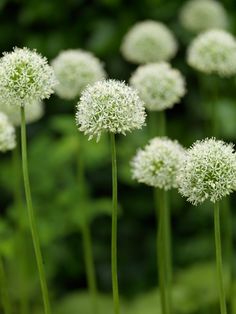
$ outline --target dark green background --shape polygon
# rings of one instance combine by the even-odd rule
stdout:
[[[201,76],[187,66],[185,59],[187,46],[193,36],[180,27],[178,20],[178,13],[183,1],[177,0],[122,1],[116,0],[90,1],[69,0],[65,1],[40,0],[16,1],[0,0],[0,51],[10,51],[14,46],[35,48],[51,60],[62,50],[70,48],[80,48],[92,51],[104,62],[108,75],[113,78],[127,80],[135,67],[123,60],[119,50],[123,35],[135,22],[146,19],[152,19],[164,22],[173,30],[179,41],[179,51],[172,63],[186,75],[188,92],[182,103],[167,111],[168,135],[179,140],[183,145],[188,146],[194,141],[211,135],[210,118],[211,114],[210,106],[213,101],[217,107],[220,138],[234,142],[236,138],[236,105],[235,78],[223,80]],[[74,119],[74,110],[76,102],[69,102],[59,99],[54,95],[45,104],[46,113],[42,120],[28,127],[30,170],[34,202],[36,207],[47,274],[50,282],[50,291],[55,301],[60,302],[66,294],[86,288],[86,281],[81,242],[80,224],[85,214],[90,213],[95,258],[99,290],[106,292],[111,292],[110,259],[110,197],[111,193],[110,156],[109,143],[105,135],[99,143],[88,143],[86,138],[82,139],[86,152],[86,177],[91,198],[86,204],[81,204],[78,198],[78,186],[76,174],[77,142],[81,140],[76,129]],[[118,139],[119,195],[121,211],[119,223],[118,250],[119,277],[121,295],[130,299],[155,287],[157,282],[155,247],[156,224],[153,201],[152,190],[146,186],[134,184],[130,176],[129,163],[137,148],[146,144],[149,137],[147,128]],[[200,207],[192,207],[174,191],[171,194],[173,237],[173,250],[174,268],[177,273],[189,267],[210,261],[214,258],[213,225],[213,213],[210,203]],[[0,156],[0,202],[1,208],[0,237],[0,252],[4,258],[7,268],[11,293],[16,303],[18,299],[15,276],[17,259],[14,249],[15,233],[18,218],[12,197],[12,187],[16,179],[12,167],[11,152]],[[231,32],[236,33],[236,5],[232,0],[223,2],[229,11]],[[33,283],[29,279],[28,290],[34,303],[41,302],[36,278]],[[35,265],[30,238],[28,236],[28,254],[32,271],[29,277],[35,276]],[[197,274],[191,281],[199,281],[202,275]],[[27,218],[22,216],[23,224],[27,226]],[[216,87],[218,91],[218,99],[214,98]],[[233,210],[235,201],[232,197],[231,201]],[[227,226],[222,232],[227,232]]]

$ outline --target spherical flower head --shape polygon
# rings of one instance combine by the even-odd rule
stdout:
[[[147,109],[153,111],[159,111],[164,110],[168,108],[172,108],[176,103],[180,101],[181,97],[185,94],[185,81],[182,75],[179,71],[174,69],[167,63],[155,63],[141,66],[135,71],[130,80],[130,85],[138,90],[140,98],[143,100]]]
[[[29,124],[38,121],[44,114],[44,109],[43,102],[41,101],[35,101],[37,102],[33,102],[30,104],[26,104],[24,108],[25,110],[25,120],[27,124]],[[20,126],[21,124],[21,112],[20,107],[14,107],[16,106],[9,104],[4,103],[0,104],[0,111],[5,113],[8,117],[10,122],[16,127]]]
[[[4,53],[3,56],[0,60],[0,92],[1,102],[4,102],[16,105],[23,106],[34,103],[43,99],[48,98],[53,93],[53,89],[56,85],[56,81],[53,70],[48,64],[47,60],[34,50],[32,51],[26,48],[21,49],[19,48],[14,48],[13,52],[9,53]]]
[[[155,21],[148,20],[143,22],[138,23],[131,28],[125,36],[121,47],[121,51],[125,59],[131,62],[138,64],[142,64],[154,62],[165,61],[169,60],[175,56],[177,49],[177,43],[174,36],[170,30],[163,24]]]
[[[96,137],[98,141],[102,132],[120,133],[124,135],[129,132],[135,129],[139,129],[144,125],[146,116],[143,101],[138,97],[138,92],[124,83],[116,80],[106,80],[97,82],[93,85],[87,87],[83,92],[77,107],[76,120],[78,126],[80,130],[89,136],[89,139]]]
[[[183,27],[192,32],[196,33],[211,29],[226,29],[228,25],[228,19],[226,11],[220,2],[212,0],[191,0],[186,2],[183,7],[180,13],[180,21]]]
[[[177,187],[176,177],[180,167],[181,167],[185,152],[184,148],[177,142],[164,137],[158,137],[153,139],[145,146],[143,150],[138,150],[136,155],[131,162],[132,177],[141,183],[144,183],[150,186],[155,187],[166,190]]]
[[[182,195],[186,197],[188,201],[196,205],[203,202],[207,199],[214,203],[220,200],[225,196],[229,194],[234,190],[236,181],[236,157],[233,149],[233,145],[225,143],[225,142],[213,138],[195,142],[191,148],[187,151],[185,160],[183,163],[178,175],[179,190]]]
[[[187,58],[188,64],[197,70],[207,74],[214,74],[218,75],[222,77],[228,77],[236,74],[236,41],[232,35],[224,31],[220,30],[211,30],[199,35],[191,44],[189,49]]]
[[[7,116],[4,113],[0,112],[0,151],[3,152],[14,149],[16,145],[15,133],[15,129],[14,128],[9,121]]]
[[[52,64],[57,80],[58,78],[59,83],[56,87],[55,90],[59,97],[66,99],[73,99],[79,96],[83,90],[88,84],[92,84],[96,82],[105,78],[106,74],[103,68],[103,64],[91,53],[77,49],[75,50],[69,50],[61,52],[52,62]]]

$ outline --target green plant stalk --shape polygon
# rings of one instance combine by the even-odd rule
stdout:
[[[218,279],[219,300],[220,302],[220,313],[223,314],[227,314],[226,302],[224,286],[223,277],[222,253],[221,246],[221,240],[220,223],[220,219],[219,202],[214,203],[214,218],[215,238],[216,258],[217,275]]]
[[[157,259],[158,265],[157,265],[159,277],[159,281],[161,301],[162,314],[171,314],[171,308],[170,283],[170,276],[168,273],[167,256],[167,252],[166,247],[168,242],[166,228],[167,223],[166,220],[167,216],[166,215],[167,203],[166,194],[165,190],[155,189],[156,209],[156,214],[158,223],[157,234]]]
[[[91,302],[92,312],[94,314],[99,312],[97,298],[97,290],[95,272],[93,255],[92,251],[91,236],[89,226],[86,221],[82,226],[83,248],[84,246],[84,257],[86,269],[86,276],[91,298]]]
[[[27,146],[26,131],[25,114],[25,110],[23,105],[21,108],[21,139],[22,161],[23,177],[25,192],[30,227],[34,248],[37,264],[40,282],[43,300],[45,314],[51,314],[50,304],[46,279],[41,250],[40,248],[40,244],[38,232],[35,217],[32,201],[30,185],[28,169]]]
[[[224,231],[223,237],[224,235],[224,243],[225,253],[227,260],[228,266],[229,292],[227,296],[227,300],[232,310],[234,302],[233,279],[233,266],[232,262],[233,258],[233,242],[232,221],[232,217],[230,205],[230,199],[231,198],[227,197],[223,200],[223,214],[222,218]],[[212,134],[215,138],[219,136],[219,132],[217,108],[217,104],[219,85],[216,80],[214,87],[214,89],[212,92],[212,128]]]
[[[169,289],[170,289],[170,296],[171,294],[171,290],[173,273],[172,266],[172,241],[171,237],[172,235],[171,228],[171,224],[170,209],[168,200],[169,200],[168,196],[168,192],[166,190],[165,195],[165,229],[166,247],[165,245],[166,253],[165,251],[166,257],[167,277]]]
[[[162,111],[150,111],[149,114],[149,129],[150,137],[163,136],[167,135],[166,134],[166,119],[165,112],[164,110]]]
[[[215,78],[214,81],[214,85],[211,92],[212,96],[211,107],[211,120],[212,136],[217,137],[219,136],[219,129],[218,112],[218,102],[217,104],[219,89],[218,78]]]
[[[1,296],[1,300],[3,308],[4,314],[11,314],[12,312],[11,304],[9,294],[7,285],[7,281],[5,271],[2,257],[0,255],[0,281],[1,287],[0,285]]]
[[[25,259],[27,258],[27,254],[26,249],[24,243],[24,230],[22,226],[21,217],[22,213],[23,205],[21,190],[22,186],[21,183],[20,160],[20,154],[19,147],[17,144],[16,147],[12,152],[12,165],[13,171],[12,175],[15,179],[14,180],[14,187],[13,191],[14,199],[15,206],[17,210],[17,231],[18,235],[16,241],[16,256],[18,256],[19,262],[19,284],[21,288],[20,295],[20,314],[29,314],[29,299],[28,301],[25,285],[26,285],[25,280]],[[18,140],[18,135],[17,138]]]
[[[165,235],[166,243],[165,247],[166,251],[165,253],[166,257],[167,269],[167,274],[169,283],[169,287],[171,290],[172,272],[173,274],[172,268],[172,264],[171,233],[171,223],[169,206],[168,201],[168,195],[167,192],[165,197],[166,199],[165,209],[166,207],[165,214]],[[164,110],[162,111],[151,112],[150,119],[151,119],[150,123],[152,124],[151,128],[153,132],[152,136],[166,136],[166,115]]]
[[[227,300],[229,305],[230,312],[233,313],[235,295],[234,294],[233,270],[233,257],[234,253],[233,244],[233,225],[232,223],[233,219],[230,206],[230,197],[225,197],[223,200],[222,205],[223,209],[222,214],[223,214],[222,221],[223,219],[224,237],[224,242],[225,254],[228,266],[228,285],[229,289],[228,290],[229,292],[227,296]]]
[[[112,164],[112,204],[113,202],[112,211],[112,227],[111,248],[111,252],[112,274],[112,285],[113,295],[114,313],[116,314],[120,314],[119,295],[118,281],[117,266],[117,220],[118,212],[117,179],[117,170],[116,151],[115,136],[112,132],[110,135],[111,146]]]
[[[91,302],[92,312],[95,314],[99,312],[98,302],[97,289],[95,269],[94,262],[94,258],[92,248],[92,244],[90,228],[86,218],[82,226],[82,237],[83,241],[84,257],[86,273],[87,282],[91,298]],[[79,195],[80,193],[80,199],[82,204],[86,197],[85,178],[84,174],[83,151],[82,138],[81,135],[79,139],[78,152],[78,164],[77,162],[78,169],[78,182],[80,190]]]

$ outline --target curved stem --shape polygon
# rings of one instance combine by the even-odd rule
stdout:
[[[119,297],[118,281],[117,268],[117,220],[118,210],[117,183],[117,170],[116,153],[115,136],[112,132],[110,135],[111,144],[112,164],[112,195],[113,193],[112,201],[113,205],[112,216],[112,229],[111,250],[112,274],[112,283],[113,293],[114,313],[116,314],[120,314]]]
[[[220,299],[220,310],[221,314],[227,314],[226,303],[224,287],[223,276],[222,256],[221,243],[220,223],[220,222],[219,202],[214,203],[214,218],[215,238],[216,258],[217,273],[218,279],[219,301]]]
[[[34,248],[37,264],[42,293],[43,298],[44,308],[45,314],[49,314],[51,313],[47,286],[45,273],[39,239],[38,233],[33,206],[32,201],[28,169],[27,146],[26,134],[25,113],[24,107],[22,105],[21,110],[21,138],[22,160],[23,177],[24,183],[25,193],[28,213],[30,226],[32,237]]]
[[[162,190],[155,189],[156,207],[156,214],[158,219],[157,244],[157,250],[158,270],[159,278],[160,292],[161,300],[162,314],[171,314],[171,305],[170,286],[169,288],[170,280],[170,276],[168,267],[167,262],[167,251],[166,249],[168,240],[166,236],[167,235],[166,228],[167,225],[166,220],[166,191]]]
[[[9,294],[7,286],[7,281],[4,266],[2,257],[0,255],[0,279],[1,285],[0,289],[1,293],[1,299],[4,312],[4,314],[11,314],[12,312],[10,300]]]
[[[94,260],[92,246],[92,242],[91,238],[90,227],[86,219],[82,225],[82,236],[83,240],[84,258],[86,271],[87,283],[89,290],[91,298],[91,302],[92,312],[95,314],[99,312],[97,296],[97,289],[95,269],[94,264]],[[86,198],[86,194],[85,177],[84,173],[83,152],[83,146],[82,142],[83,140],[81,135],[79,139],[78,152],[78,159],[77,166],[78,176],[79,192],[81,204],[83,205],[83,202]]]

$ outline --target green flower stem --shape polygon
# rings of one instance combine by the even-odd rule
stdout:
[[[20,161],[20,154],[19,147],[20,146],[16,145],[15,149],[12,150],[12,167],[13,171],[12,175],[14,176],[14,188],[13,192],[14,196],[14,202],[16,207],[18,211],[18,215],[19,215],[18,219],[21,219],[22,198],[21,189],[21,180]],[[19,223],[19,227],[21,227],[20,225],[20,221]]]
[[[86,269],[86,273],[87,281],[90,293],[91,299],[92,313],[95,313],[94,314],[99,312],[97,298],[97,290],[95,272],[93,255],[92,248],[91,236],[89,226],[86,221],[82,226],[82,232],[84,251],[84,257]]]
[[[161,136],[165,136],[166,134],[166,115],[164,110],[162,111],[151,111],[149,112],[149,116],[150,136],[152,137]]]
[[[216,77],[215,79],[212,83],[213,87],[212,89],[212,93],[211,112],[212,136],[217,137],[218,137],[219,133],[219,129],[218,112],[218,102],[217,104],[218,96],[218,80]]]
[[[166,259],[167,275],[168,283],[170,291],[171,291],[171,285],[173,272],[172,267],[172,241],[171,236],[172,238],[171,227],[171,220],[169,203],[168,192],[164,192],[165,194],[165,214],[165,227],[166,249]]]
[[[166,192],[163,190],[155,189],[154,194],[155,192],[156,206],[156,213],[158,222],[157,235],[157,254],[158,268],[159,280],[160,292],[161,300],[162,314],[171,314],[171,305],[170,286],[169,288],[170,280],[170,274],[167,272],[169,271],[167,263],[167,252],[166,248],[168,244],[168,241],[166,229],[167,224],[166,219],[167,217],[166,212],[167,206]]]
[[[37,264],[42,293],[43,298],[44,308],[45,314],[50,314],[51,312],[50,306],[47,286],[45,273],[39,239],[35,217],[32,201],[28,169],[27,146],[26,134],[25,111],[23,105],[21,108],[21,139],[22,161],[23,177],[24,183],[26,200],[30,226],[32,237],[34,248]]]
[[[233,311],[235,294],[234,296],[233,270],[233,258],[234,254],[233,243],[233,225],[232,223],[233,219],[230,206],[230,197],[225,197],[223,200],[222,206],[223,211],[222,212],[223,216],[222,222],[223,220],[224,241],[225,253],[227,261],[228,267],[228,273],[229,275],[228,280],[229,292],[227,298],[229,305],[230,310],[231,314]]]
[[[17,231],[18,235],[16,239],[16,256],[18,256],[19,262],[19,284],[21,288],[20,295],[20,308],[19,310],[21,314],[29,314],[29,301],[27,296],[25,275],[26,271],[25,266],[25,262],[27,258],[27,254],[25,245],[24,240],[24,230],[22,226],[22,215],[23,203],[21,191],[22,186],[21,183],[22,178],[20,168],[20,152],[18,144],[12,152],[12,177],[14,177],[14,187],[13,191],[15,207],[17,210]],[[18,140],[18,135],[17,138]]]
[[[165,243],[164,247],[165,265],[166,270],[165,272],[166,276],[168,293],[169,297],[169,304],[171,304],[171,292],[172,272],[173,274],[172,267],[172,260],[171,237],[171,230],[170,213],[168,201],[168,193],[163,191],[164,195],[165,195],[164,199],[164,203],[165,209],[163,212],[164,218],[163,217],[164,224],[163,228]],[[159,111],[153,112],[150,113],[150,128],[151,134],[149,134],[153,137],[158,136],[166,136],[166,115],[164,109],[163,111]],[[159,202],[156,204],[161,203],[157,200],[155,201]],[[163,206],[160,204],[161,205],[157,207]],[[155,194],[157,194],[156,191]]]
[[[156,135],[161,136],[166,136],[166,114],[164,110],[157,112],[158,116],[158,120],[159,124],[158,122],[159,127],[158,128],[158,134]]]
[[[92,312],[90,313],[96,314],[99,312],[98,301],[97,291],[96,276],[95,271],[94,260],[92,248],[92,244],[90,228],[87,220],[85,220],[81,227],[83,243],[85,265],[87,282],[88,287],[91,298],[91,302]],[[78,169],[78,183],[80,188],[79,192],[81,203],[82,204],[86,197],[86,188],[84,171],[83,152],[83,140],[82,135],[79,137],[78,154],[78,161],[77,165]]]
[[[11,304],[9,294],[7,285],[7,281],[5,271],[2,257],[0,255],[0,282],[1,286],[0,287],[1,297],[1,301],[3,308],[4,314],[11,314],[12,312]]]
[[[218,281],[219,296],[220,304],[220,313],[223,314],[227,314],[226,303],[225,292],[224,290],[223,273],[222,257],[221,244],[220,221],[220,219],[219,202],[214,203],[214,218],[215,238],[216,258],[217,273]]]
[[[111,252],[112,274],[112,283],[113,293],[114,313],[116,314],[120,314],[119,295],[118,283],[117,264],[117,225],[118,207],[117,186],[117,168],[116,153],[115,136],[112,132],[110,135],[111,144],[112,164],[112,193],[113,195],[112,200],[113,204],[112,209],[112,231],[111,248]]]

